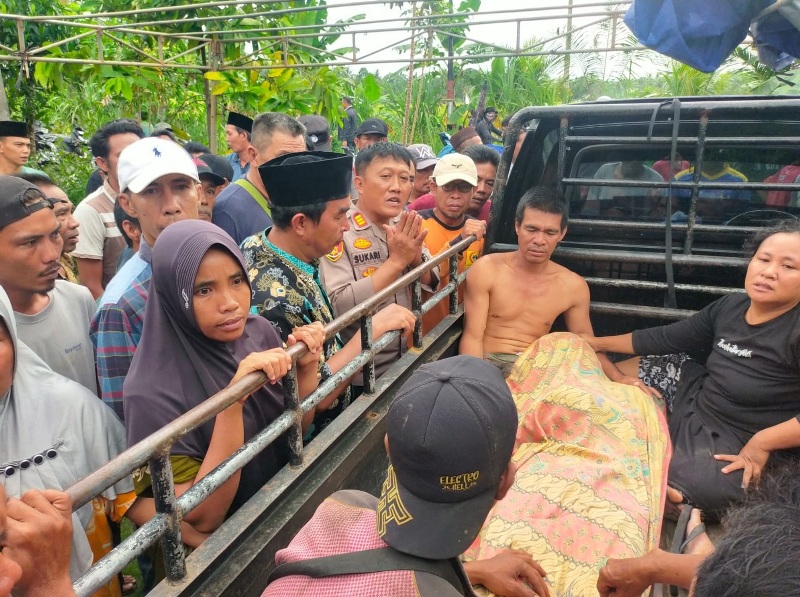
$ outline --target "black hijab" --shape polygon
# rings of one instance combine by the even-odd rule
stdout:
[[[247,280],[247,273],[240,250],[229,235],[215,225],[198,220],[173,223],[160,234],[153,248],[152,263],[153,271],[144,318],[143,332],[124,385],[124,407],[128,445],[133,445],[227,386],[237,370],[239,362],[251,353],[279,347],[283,344],[273,326],[263,317],[248,315],[244,333],[237,341],[225,344],[203,336],[195,320],[192,301],[195,279],[202,259],[211,248],[223,249],[240,264]],[[245,440],[249,439],[275,419],[284,409],[283,383],[265,385],[247,400],[243,408]],[[266,449],[243,469],[239,486],[232,508],[238,507],[269,479],[285,462],[282,449]],[[183,455],[202,460],[207,452],[215,423],[213,418],[175,443],[171,455]]]

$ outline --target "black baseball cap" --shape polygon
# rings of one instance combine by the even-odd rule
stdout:
[[[388,126],[385,121],[379,118],[370,118],[363,121],[356,131],[355,136],[370,134],[377,134],[388,137]]]
[[[314,145],[314,151],[330,151],[332,143],[330,132],[330,126],[328,120],[322,116],[318,115],[303,115],[297,119],[306,127],[307,133]]]
[[[53,209],[52,202],[46,198],[40,189],[34,184],[14,176],[0,175],[0,228],[25,218],[44,208]],[[24,200],[25,194],[32,190],[39,194],[42,200],[26,205]]]
[[[415,371],[401,389],[387,416],[387,429],[390,466],[377,509],[377,532],[387,544],[402,552],[429,559],[444,559],[458,556],[468,548],[477,535],[494,502],[502,475],[506,472],[513,450],[518,423],[516,407],[510,391],[500,371],[489,363],[473,356],[461,355],[424,365]]]
[[[223,184],[227,180],[229,183],[233,178],[233,169],[229,161],[225,158],[221,156],[209,153],[204,153],[198,156],[198,159],[206,165],[210,172],[207,176],[210,179],[218,186]],[[202,180],[205,171],[198,167],[198,172]]]

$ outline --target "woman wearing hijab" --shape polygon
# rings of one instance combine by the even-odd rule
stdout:
[[[177,496],[184,492],[280,415],[284,409],[283,377],[292,365],[273,326],[263,318],[249,315],[251,291],[241,253],[232,239],[216,225],[197,220],[174,223],[161,233],[153,249],[153,270],[142,337],[124,385],[124,404],[128,444],[133,445],[247,374],[263,370],[270,382],[245,399],[235,403],[210,420],[174,443],[170,453]],[[183,535],[186,544],[196,546],[249,498],[288,461],[286,448],[280,441],[268,447],[183,519],[195,532]],[[297,361],[299,393],[303,396],[316,389],[318,362],[324,334],[321,324],[297,328],[287,343],[305,342],[311,352]],[[133,474],[138,495],[152,497],[150,474],[145,466]],[[145,501],[152,510],[152,499]],[[309,424],[314,412],[306,416]]]
[[[114,458],[125,449],[124,429],[121,423],[107,406],[83,386],[54,372],[18,338],[13,311],[5,291],[0,288],[0,481],[9,497],[20,497],[29,490],[65,490],[77,481]],[[73,533],[71,551],[70,576],[74,581],[87,570],[91,564],[110,551],[112,540],[107,516],[118,521],[133,504],[136,498],[130,477],[126,477],[73,513]],[[95,596],[120,596],[119,585],[115,577],[107,586],[97,592]]]

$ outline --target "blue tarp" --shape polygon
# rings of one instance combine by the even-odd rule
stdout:
[[[770,13],[757,23],[752,23],[753,19],[765,9],[774,4],[774,0],[635,0],[623,18],[626,24],[643,45],[704,72],[714,72],[743,40],[749,32],[753,35],[760,58],[769,66],[776,69],[784,68],[795,58],[800,57],[800,32],[792,21],[800,8],[791,3]]]

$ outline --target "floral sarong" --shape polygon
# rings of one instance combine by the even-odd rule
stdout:
[[[489,558],[506,549],[521,549],[529,553],[547,572],[546,580],[552,596],[596,596],[597,576],[607,558],[640,557],[658,545],[671,447],[665,417],[653,399],[632,386],[613,383],[604,375],[597,357],[588,345],[573,334],[557,333],[541,337],[518,358],[507,380],[517,405],[519,424],[513,461],[518,467],[514,484],[504,499],[496,503],[475,542],[465,555],[467,560]]]

